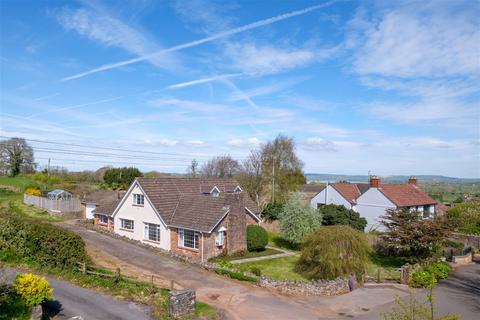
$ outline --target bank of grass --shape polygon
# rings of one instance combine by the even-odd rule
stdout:
[[[32,186],[40,187],[40,183],[35,180],[34,180],[32,176],[24,175],[20,176],[12,177],[4,176],[0,176],[0,188],[2,185],[4,186],[16,188],[18,192],[22,193],[27,187]]]
[[[309,279],[303,275],[295,271],[295,266],[300,256],[288,256],[280,258],[235,264],[234,267],[240,271],[245,272],[250,272],[254,268],[260,269],[263,276],[277,280],[304,281],[308,281]],[[387,257],[374,254],[371,259],[371,263],[368,265],[365,276],[377,278],[379,269],[380,271],[381,280],[400,280],[400,273],[397,269],[405,263],[401,258],[395,257]]]
[[[268,245],[271,247],[287,250],[292,251],[299,251],[300,249],[299,245],[292,242],[284,238],[278,233],[272,232],[268,232],[268,236],[269,240]]]
[[[229,261],[239,260],[251,258],[268,256],[282,253],[282,251],[270,248],[266,248],[265,250],[261,251],[256,251],[250,252],[248,251],[242,254],[235,255],[229,256],[219,256],[209,259],[210,262],[214,262]]]
[[[28,205],[24,203],[22,199],[10,199],[9,202],[9,207],[16,213],[20,215],[25,215],[32,218],[38,219],[44,221],[52,222],[56,222],[63,221],[64,217],[51,215],[47,211],[37,208],[32,205]]]

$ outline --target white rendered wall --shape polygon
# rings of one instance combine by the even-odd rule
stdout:
[[[352,207],[350,203],[339,193],[330,185],[329,185],[318,194],[315,197],[314,196],[310,202],[310,206],[313,208],[317,208],[317,204],[329,204],[344,205],[347,209],[351,209]]]

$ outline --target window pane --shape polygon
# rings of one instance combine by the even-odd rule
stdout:
[[[155,224],[147,224],[147,228],[148,232],[147,235],[147,239],[153,241],[160,241],[160,226]]]
[[[180,233],[181,238],[183,233],[183,240],[181,243],[184,247],[195,248],[197,249],[198,247],[198,233],[195,232],[190,230],[182,230]]]

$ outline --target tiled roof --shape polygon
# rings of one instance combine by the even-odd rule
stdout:
[[[145,192],[148,198],[159,213],[166,224],[203,231],[208,231],[225,215],[225,192],[232,193],[239,184],[233,179],[201,178],[137,178],[138,183]],[[244,197],[245,207],[258,216],[259,211],[257,205],[245,193]],[[211,191],[215,185],[220,191],[220,196],[217,198],[204,194]]]
[[[312,193],[318,193],[322,191],[325,187],[325,185],[321,184],[307,184],[300,186],[298,190],[299,192]]]
[[[122,197],[124,193],[124,192],[117,191],[103,190],[97,190],[87,195],[82,198],[82,203],[92,203],[97,204],[102,201],[109,199],[114,200]]]
[[[420,187],[410,184],[382,184],[379,189],[382,193],[398,207],[405,207],[423,205],[428,205],[434,204],[438,203],[419,188]]]
[[[116,199],[118,198],[112,199],[108,199],[108,198],[98,202],[96,207],[93,211],[94,214],[101,214],[111,216],[116,208],[121,199]]]
[[[332,183],[331,186],[338,192],[348,201],[353,204],[358,197],[366,191],[368,190],[369,186],[369,184],[358,183],[338,182],[340,183]]]

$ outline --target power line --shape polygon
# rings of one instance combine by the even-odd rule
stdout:
[[[41,143],[51,144],[56,145],[71,146],[75,147],[92,148],[108,150],[135,153],[140,153],[160,155],[183,156],[193,157],[197,158],[204,157],[211,157],[209,156],[198,155],[192,154],[173,153],[159,152],[147,151],[137,150],[133,150],[118,148],[107,147],[103,147],[92,145],[88,146],[84,145],[69,143],[64,143],[60,142],[43,140],[35,139],[24,139],[27,141]],[[3,136],[0,135],[0,138],[10,139],[15,137]]]
[[[60,161],[68,162],[73,163],[81,162],[84,163],[95,163],[112,164],[120,164],[139,165],[153,165],[150,163],[140,163],[132,162],[124,161],[126,162],[106,161],[85,160],[81,159],[68,159],[52,158],[36,157],[35,159],[45,160]],[[166,167],[172,167],[175,165],[166,165],[168,166],[163,166]],[[182,167],[185,165],[181,165]]]

